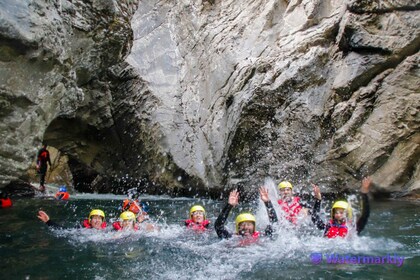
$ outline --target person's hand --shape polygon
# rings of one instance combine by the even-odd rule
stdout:
[[[239,192],[236,190],[234,190],[230,192],[229,197],[228,204],[234,207],[237,205],[238,205],[239,201]]]
[[[262,185],[259,189],[260,196],[262,201],[265,202],[271,201],[270,200],[268,194],[268,189],[263,186]]]
[[[369,177],[364,177],[362,180],[362,182],[360,192],[365,194],[369,193],[369,189],[371,185],[372,181],[371,177],[367,176]]]
[[[314,195],[316,199],[321,200],[322,198],[320,190],[318,186],[314,184],[311,184],[313,188]]]
[[[137,220],[140,224],[141,223],[144,221],[149,219],[148,215],[143,212],[142,212],[137,216]]]
[[[42,221],[45,223],[47,223],[50,219],[48,215],[47,216],[46,212],[42,211],[40,211],[39,210],[38,215],[37,217]]]

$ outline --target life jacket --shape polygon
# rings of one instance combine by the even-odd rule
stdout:
[[[296,224],[297,220],[297,216],[301,210],[303,208],[302,207],[299,202],[300,202],[300,198],[298,197],[294,197],[291,203],[288,203],[283,200],[279,199],[278,202],[282,209],[285,213],[285,218],[294,224]]]
[[[46,163],[48,160],[49,154],[48,150],[44,149],[40,152],[38,159],[38,161],[42,163]]]
[[[133,212],[135,214],[137,214],[141,211],[139,210],[143,210],[141,206],[139,205],[139,201],[137,200],[133,200],[125,199],[123,202],[123,207],[122,207],[124,211],[128,211],[126,210]]]
[[[117,221],[112,224],[114,228],[114,229],[118,231],[123,230],[121,223],[118,221]],[[139,228],[137,224],[135,223],[134,227],[132,228],[137,231]]]
[[[260,232],[259,231],[255,231],[252,235],[251,237],[242,237],[239,242],[239,246],[247,246],[255,243],[258,242],[260,234]],[[240,236],[239,234],[236,235]]]
[[[330,238],[334,238],[338,236],[343,237],[344,237],[347,235],[348,231],[348,227],[347,227],[345,222],[341,224],[335,223],[334,220],[331,219],[324,235],[325,237]]]
[[[91,224],[90,224],[88,219],[85,219],[82,224],[83,227],[86,228],[92,228]],[[101,224],[101,228],[104,229],[105,229],[107,225],[105,221]]]
[[[208,227],[210,223],[208,220],[204,220],[201,224],[195,223],[193,220],[189,219],[185,221],[185,224],[187,228],[198,231],[204,231],[209,228]]]
[[[58,192],[55,194],[55,198],[61,200],[68,200],[69,198],[69,193],[67,192]]]
[[[2,198],[0,199],[1,201],[1,208],[7,208],[12,206],[12,202],[10,198]]]

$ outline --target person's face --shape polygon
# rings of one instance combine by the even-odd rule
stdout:
[[[283,188],[281,189],[280,190],[280,194],[283,199],[290,198],[292,197],[293,193],[293,192],[292,188]]]
[[[102,227],[101,227],[103,222],[102,217],[98,215],[93,215],[92,217],[91,215],[91,219],[90,223],[92,227],[93,228],[98,229],[102,229]]]
[[[134,228],[134,225],[135,221],[133,220],[123,220],[121,223],[121,225],[122,229],[126,230],[130,230]]]
[[[341,208],[335,208],[334,211],[334,219],[340,222],[344,221],[346,217],[345,209]]]
[[[249,221],[244,221],[238,225],[238,233],[243,236],[250,236],[254,233],[255,229],[254,223]]]
[[[204,220],[204,212],[202,211],[194,211],[191,216],[192,216],[192,218],[193,222],[198,223],[202,223]]]

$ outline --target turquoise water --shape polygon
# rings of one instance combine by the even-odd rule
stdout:
[[[1,256],[0,271],[3,279],[121,279],[127,277],[131,279],[416,279],[420,271],[419,204],[399,201],[373,201],[371,207],[371,217],[361,236],[343,240],[327,240],[321,237],[322,233],[316,229],[308,222],[298,231],[283,224],[278,229],[274,240],[262,239],[260,243],[240,248],[236,240],[220,241],[213,230],[205,234],[194,234],[182,226],[190,207],[197,202],[205,204],[210,222],[214,222],[225,202],[184,198],[173,199],[165,196],[146,196],[140,198],[150,204],[151,216],[160,228],[160,232],[115,233],[73,228],[78,222],[86,217],[91,208],[101,208],[106,211],[107,219],[114,219],[119,213],[120,204],[125,197],[113,195],[75,195],[67,202],[58,201],[42,198],[14,200],[14,207],[0,210],[0,252]],[[328,264],[325,256],[335,253],[345,257],[397,255],[405,259],[400,267],[395,264]],[[45,210],[53,220],[67,226],[68,230],[52,230],[36,218],[36,214],[39,209]],[[264,211],[257,212],[258,228],[264,228]],[[318,252],[323,258],[320,264],[312,263],[310,255]],[[235,209],[227,226],[233,231],[233,218],[239,210]],[[250,204],[247,208],[259,206]]]

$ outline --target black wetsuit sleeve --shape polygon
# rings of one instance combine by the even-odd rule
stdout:
[[[219,215],[216,221],[215,222],[215,229],[217,234],[219,238],[228,238],[232,237],[232,234],[228,232],[225,228],[225,223],[231,210],[234,207],[229,204],[227,204]]]
[[[267,201],[269,202],[264,202],[268,215],[270,223],[273,223],[278,222],[278,218],[275,210],[271,201]]]
[[[362,213],[360,217],[357,221],[356,225],[356,229],[358,234],[363,230],[367,223],[369,215],[370,215],[370,208],[368,196],[367,194],[361,193],[362,201]]]
[[[272,235],[274,232],[274,230],[272,226],[273,223],[278,222],[278,218],[272,203],[270,202],[272,201],[267,201],[269,202],[264,202],[266,208],[270,223],[266,228],[264,234],[267,236],[272,236]]]
[[[311,216],[312,222],[316,225],[318,229],[323,230],[327,229],[325,224],[322,220],[319,215],[321,203],[321,200],[315,199],[315,202],[312,211]]]
[[[46,223],[48,227],[50,227],[56,229],[64,229],[64,227],[51,220],[48,220]]]

